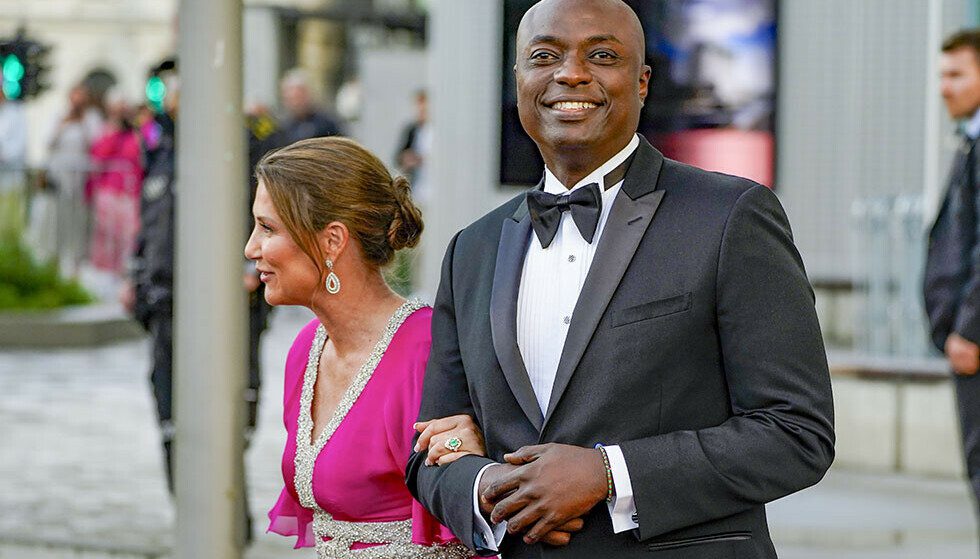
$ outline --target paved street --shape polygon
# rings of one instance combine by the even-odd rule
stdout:
[[[165,485],[163,461],[148,380],[148,345],[143,340],[91,350],[69,350],[46,352],[20,351],[0,353],[0,559],[103,558],[106,551],[114,551],[113,559],[161,558],[170,545],[174,520],[173,507]],[[303,557],[303,552],[292,552],[288,539],[265,533],[265,512],[281,490],[279,463],[285,434],[281,422],[282,365],[292,337],[307,317],[299,312],[280,313],[264,341],[264,379],[260,422],[247,455],[246,464],[256,536],[249,558]]]
[[[174,516],[166,489],[147,376],[147,346],[141,340],[98,349],[42,352],[0,350],[0,559],[140,559],[168,557]],[[819,486],[773,504],[768,509],[774,539],[783,559],[841,558],[846,559],[977,558],[975,523],[965,484],[957,480],[940,480],[834,471]],[[264,513],[280,489],[279,461],[284,434],[280,420],[282,363],[292,337],[307,316],[292,310],[277,315],[264,343],[265,374],[260,424],[247,457],[252,512],[256,520],[256,542],[247,554],[248,559],[312,558],[311,550],[293,552],[286,538],[264,534]]]

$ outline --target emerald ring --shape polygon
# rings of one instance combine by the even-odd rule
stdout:
[[[444,447],[453,452],[457,452],[461,448],[463,444],[461,439],[457,437],[451,437],[444,442]]]

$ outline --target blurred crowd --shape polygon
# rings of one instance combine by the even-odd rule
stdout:
[[[141,230],[141,201],[145,177],[163,151],[171,149],[176,117],[179,84],[172,59],[154,70],[164,92],[158,101],[128,99],[121,90],[87,79],[70,88],[63,108],[45,127],[29,126],[22,101],[7,101],[0,90],[0,191],[11,191],[27,185],[27,214],[22,238],[39,264],[56,263],[63,278],[78,279],[100,299],[114,299],[130,278]],[[286,72],[280,87],[282,105],[279,109],[258,105],[249,106],[244,128],[248,138],[250,168],[265,152],[310,137],[344,134],[341,119],[317,106],[308,76],[299,69]],[[35,134],[44,134],[45,153],[39,169],[27,169],[27,133]]]
[[[78,277],[84,264],[109,281],[121,279],[132,252],[139,223],[139,198],[146,153],[154,148],[154,131],[157,127],[152,111],[134,106],[116,88],[97,92],[88,83],[79,83],[70,89],[65,108],[55,116],[45,132],[46,155],[42,169],[28,175],[25,164],[28,126],[21,103],[0,98],[0,120],[4,133],[0,138],[0,147],[3,181],[8,185],[23,185],[29,178],[32,184],[29,216],[24,236],[36,259],[41,263],[56,262],[66,277]]]

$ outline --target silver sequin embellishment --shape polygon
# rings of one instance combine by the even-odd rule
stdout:
[[[394,313],[369,357],[355,376],[317,440],[311,444],[313,425],[312,410],[313,392],[318,372],[320,356],[328,335],[323,326],[318,326],[310,351],[304,377],[296,437],[295,476],[294,483],[301,505],[314,511],[313,525],[317,555],[321,559],[463,559],[473,556],[468,549],[458,544],[431,547],[411,543],[411,520],[388,522],[348,522],[335,520],[330,514],[318,506],[313,495],[313,472],[317,457],[352,407],[364,389],[398,329],[409,316],[426,305],[421,300],[413,299],[406,302]],[[351,551],[350,545],[356,542],[383,545]]]

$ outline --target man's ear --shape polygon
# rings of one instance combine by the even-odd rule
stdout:
[[[648,65],[644,65],[641,70],[639,85],[639,92],[641,103],[641,105],[644,104],[648,94],[649,84],[652,73],[652,68]]]
[[[321,250],[325,257],[337,261],[344,252],[350,239],[350,232],[346,225],[339,221],[335,221],[326,225],[318,235],[318,241]]]

